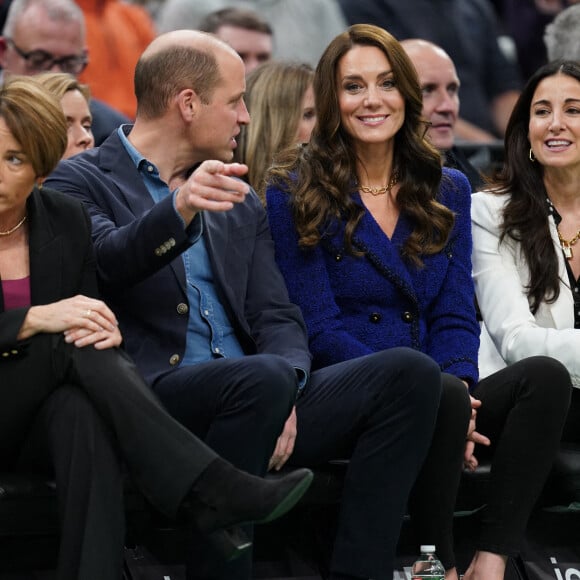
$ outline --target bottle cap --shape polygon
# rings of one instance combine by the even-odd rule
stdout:
[[[420,548],[421,553],[434,552],[435,552],[435,545],[421,545]]]

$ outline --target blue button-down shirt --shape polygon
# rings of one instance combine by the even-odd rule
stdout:
[[[187,296],[189,304],[189,315],[185,355],[180,364],[192,364],[224,357],[233,358],[245,356],[243,351],[216,291],[210,259],[202,234],[203,228],[203,214],[198,214],[199,218],[190,233],[191,247],[182,254],[185,269],[187,285]],[[128,140],[122,126],[117,130],[123,144],[138,170],[152,198],[156,202],[171,194],[175,197],[177,190],[170,192],[168,185],[160,177],[157,167],[140,154]]]

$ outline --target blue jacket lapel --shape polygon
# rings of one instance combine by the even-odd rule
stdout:
[[[374,219],[369,210],[365,211],[353,236],[353,243],[357,248],[365,253],[366,257],[380,273],[388,279],[413,301],[417,300],[412,278],[407,265],[400,254],[400,248],[403,240],[407,238],[411,230],[408,220],[402,215],[400,216],[392,238],[388,238]],[[360,199],[354,199],[360,204]]]

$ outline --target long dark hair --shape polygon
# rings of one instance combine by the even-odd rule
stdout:
[[[397,171],[400,185],[397,200],[401,211],[410,216],[414,223],[414,229],[403,247],[403,254],[417,265],[421,265],[420,254],[436,253],[444,247],[454,223],[454,213],[436,201],[442,174],[440,154],[425,139],[426,124],[422,117],[422,96],[417,74],[410,60],[398,41],[383,29],[373,25],[361,24],[352,26],[333,40],[322,55],[315,72],[314,87],[317,120],[309,145],[288,150],[278,158],[269,173],[269,180],[284,186],[291,192],[294,217],[301,247],[314,247],[319,243],[326,225],[334,219],[345,219],[345,247],[353,253],[352,235],[365,210],[352,200],[357,163],[351,136],[342,128],[336,76],[340,59],[356,45],[377,47],[385,54],[391,65],[396,85],[405,101],[405,121],[395,137],[395,151],[393,169]]]
[[[574,78],[580,82],[580,63],[573,61],[556,61],[541,67],[531,76],[513,110],[506,130],[505,141],[505,162],[503,168],[492,183],[492,191],[510,196],[503,212],[500,242],[507,236],[520,244],[531,275],[527,287],[527,294],[531,310],[534,314],[542,301],[553,302],[559,297],[558,260],[550,232],[546,204],[547,194],[543,179],[544,170],[540,163],[530,160],[531,150],[528,137],[531,103],[538,85],[545,78],[561,74]]]

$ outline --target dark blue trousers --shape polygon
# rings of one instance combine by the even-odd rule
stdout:
[[[341,504],[338,528],[331,565],[334,572],[378,580],[391,580],[396,547],[410,492],[427,453],[434,429],[441,392],[441,376],[437,365],[427,356],[408,348],[395,348],[323,368],[314,372],[309,385],[297,403],[297,418],[298,432],[295,451],[290,461],[297,465],[318,465],[331,459],[350,458]]]
[[[395,348],[314,371],[305,389],[296,401],[298,434],[295,451],[289,462],[298,466],[314,466],[332,459],[349,458],[350,462],[341,508],[340,523],[332,566],[340,571],[381,580],[392,577],[393,560],[408,496],[429,447],[440,400],[441,376],[437,365],[428,357],[416,351],[404,348]],[[154,388],[171,414],[200,437],[222,456],[238,466],[259,474],[264,473],[278,437],[295,401],[297,380],[295,370],[282,358],[269,355],[252,355],[240,359],[220,360],[182,368],[157,381]],[[251,572],[249,560],[220,568],[216,562],[212,565],[205,561],[203,543],[199,543],[188,571],[188,579],[249,580]]]

